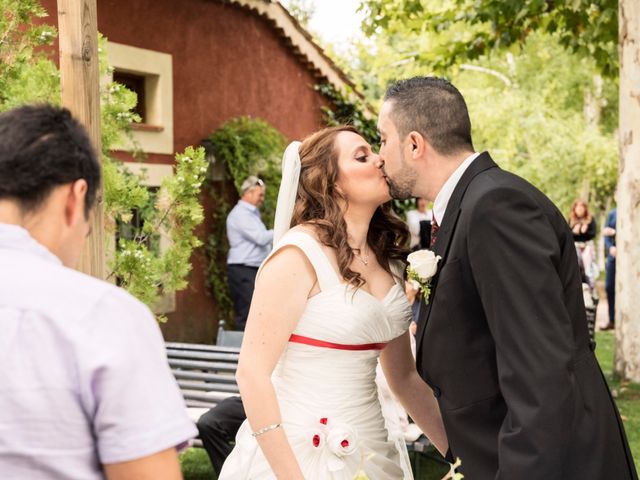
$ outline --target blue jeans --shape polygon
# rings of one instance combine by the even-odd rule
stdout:
[[[615,279],[616,261],[615,257],[607,256],[606,266],[605,287],[608,301],[609,319],[610,324],[615,324]]]

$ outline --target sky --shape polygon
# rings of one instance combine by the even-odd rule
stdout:
[[[353,38],[362,38],[362,34],[360,30],[360,26],[363,16],[362,12],[355,13],[359,5],[359,0],[316,0],[311,2],[315,8],[314,14],[310,20],[308,28],[323,39],[326,42],[333,44],[334,48],[339,51],[343,51],[347,49],[349,44],[353,43]],[[280,0],[285,7],[289,4],[288,0]]]

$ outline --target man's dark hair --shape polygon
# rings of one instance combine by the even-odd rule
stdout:
[[[473,151],[470,120],[466,104],[462,95],[450,82],[442,78],[432,77],[416,77],[398,81],[389,86],[385,94],[384,101],[392,101],[391,116],[402,140],[412,131],[416,131],[422,134],[436,151],[443,155],[450,155],[465,151]]]
[[[16,201],[24,213],[29,213],[38,209],[54,188],[84,178],[88,186],[85,202],[85,214],[87,215],[93,206],[100,181],[100,165],[87,133],[82,125],[74,119],[68,109],[47,105],[31,105],[17,108],[0,114],[0,199],[8,199]]]

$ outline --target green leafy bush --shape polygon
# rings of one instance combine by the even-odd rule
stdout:
[[[110,275],[119,279],[119,284],[149,305],[154,305],[162,293],[173,292],[187,287],[186,278],[192,267],[190,260],[193,249],[203,245],[193,232],[204,219],[203,209],[199,199],[201,187],[206,178],[207,164],[203,148],[187,147],[184,153],[176,155],[176,170],[174,175],[165,179],[157,194],[142,193],[138,187],[140,180],[136,176],[119,172],[113,177],[118,181],[119,192],[129,183],[139,194],[129,196],[128,200],[118,202],[117,206],[111,211],[114,217],[124,223],[129,223],[132,208],[138,208],[142,221],[128,238],[120,238],[115,257],[110,266],[112,270]],[[160,250],[155,243],[148,241],[159,232],[165,232],[170,239],[170,244],[165,251]]]

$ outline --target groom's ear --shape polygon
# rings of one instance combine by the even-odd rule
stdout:
[[[415,131],[411,131],[408,135],[407,139],[410,147],[412,158],[416,160],[424,156],[426,149],[426,141],[422,134]]]

